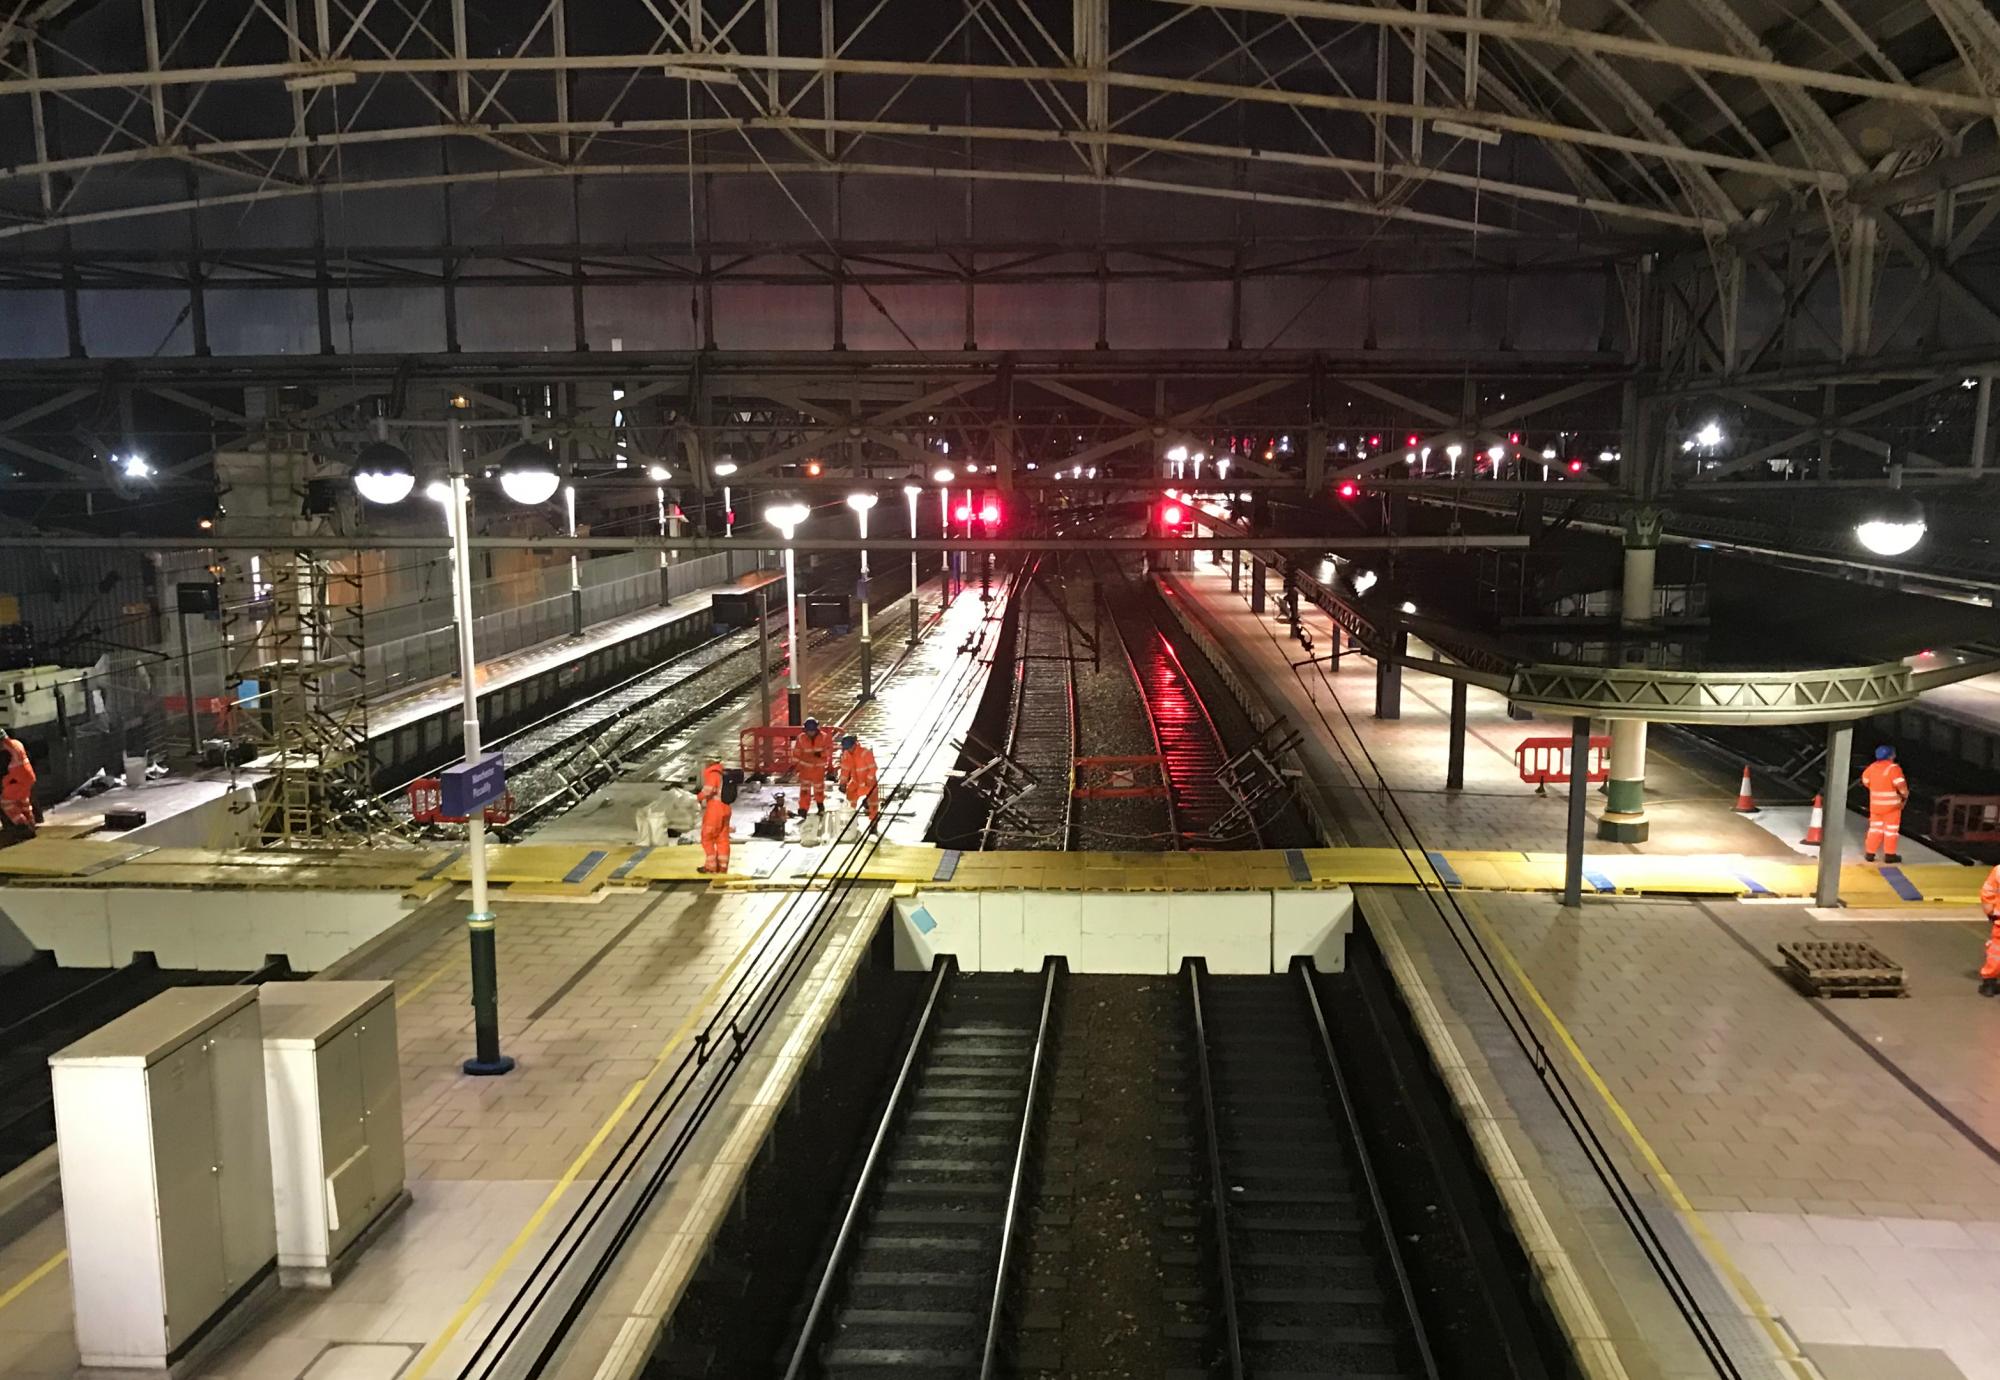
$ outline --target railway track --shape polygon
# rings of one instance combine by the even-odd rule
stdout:
[[[55,1142],[52,1084],[47,1062],[50,1055],[172,986],[270,982],[293,975],[282,960],[250,974],[162,970],[149,955],[118,969],[65,969],[44,956],[0,975],[0,1012],[6,1013],[7,1024],[0,1027],[0,1175],[10,1171]]]
[[[1020,584],[1021,612],[1016,642],[1015,681],[1005,748],[1008,758],[1035,778],[1035,788],[1011,807],[1009,824],[989,823],[986,846],[1003,849],[1070,849],[1076,847],[1076,820],[1073,806],[1074,762],[1080,739],[1074,632],[1065,611],[1039,579],[1031,576]]]
[[[1098,597],[1104,600],[1104,622],[1113,629],[1146,714],[1157,754],[1162,760],[1168,793],[1171,839],[1173,847],[1260,846],[1256,826],[1247,823],[1223,837],[1220,829],[1235,803],[1220,783],[1220,771],[1230,756],[1206,704],[1162,620],[1154,592],[1115,571],[1097,584]]]
[[[950,959],[942,960],[786,1363],[786,1379],[863,1375],[990,1376],[1002,1374],[1013,1273],[1036,1144],[1041,1095],[1063,965],[1054,959],[1039,973],[960,974]]]
[[[1230,1376],[1338,1377],[1342,1380],[1435,1380],[1439,1374],[1403,1255],[1308,965],[1282,976],[1211,977],[1198,959],[1184,968],[1197,1086],[1212,1305],[1209,1318],[1213,1373]]]

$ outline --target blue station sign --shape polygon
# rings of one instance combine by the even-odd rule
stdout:
[[[439,776],[441,813],[448,818],[470,818],[473,812],[504,798],[506,786],[503,753],[487,753],[467,762],[445,769]]]

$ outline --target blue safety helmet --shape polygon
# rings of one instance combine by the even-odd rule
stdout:
[[[1887,745],[1877,746],[1875,753],[1875,759],[1879,761],[1889,759],[1894,756],[1894,751],[1893,747]]]
[[[857,743],[857,737],[853,734],[847,734],[841,740],[841,746],[845,749],[851,749],[855,747]]]
[[[803,720],[803,727],[806,731],[813,732],[817,732],[819,728],[819,723],[816,717],[808,716]]]

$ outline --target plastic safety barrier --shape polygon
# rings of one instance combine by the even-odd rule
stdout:
[[[442,810],[441,783],[438,778],[428,777],[411,782],[408,788],[412,822],[419,824],[450,823],[466,823],[465,817],[445,815]],[[511,818],[515,802],[510,791],[481,811],[484,822],[489,825],[507,823]]]
[[[782,775],[790,773],[794,768],[792,753],[794,740],[802,730],[792,725],[748,726],[739,732],[739,765],[744,772]],[[839,726],[822,724],[821,731],[827,735],[834,748],[832,755],[837,757],[837,744],[845,730]]]
[[[1567,784],[1571,779],[1571,739],[1566,736],[1522,739],[1516,750],[1517,769],[1522,782],[1542,786],[1549,784]],[[1589,782],[1608,782],[1610,772],[1609,761],[1611,737],[1605,735],[1589,737],[1585,780]]]
[[[2000,842],[2000,795],[1947,795],[1935,799],[1929,837],[1940,842],[1979,843]]]

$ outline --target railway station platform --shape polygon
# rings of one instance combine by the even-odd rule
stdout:
[[[579,635],[561,637],[479,662],[478,677],[482,724],[489,738],[512,723],[541,714],[570,687],[598,683],[709,635],[706,613],[723,584],[700,588],[663,604],[598,622]],[[42,833],[53,838],[118,839],[154,846],[211,847],[246,841],[253,817],[251,797],[266,773],[251,763],[237,768],[204,768],[48,807]],[[455,675],[372,699],[367,710],[367,731],[378,774],[419,771],[422,763],[455,758],[462,691]],[[108,810],[144,810],[147,823],[130,831],[104,828]]]
[[[1218,567],[1172,576],[1173,597],[1275,710],[1307,730],[1300,758],[1351,841],[1451,861],[1463,887],[1444,876],[1356,886],[1356,899],[1550,1296],[1593,1376],[1776,1376],[1993,1380],[2000,1375],[2000,1329],[1985,1304],[2000,1256],[2000,1108],[1990,1072],[2000,1058],[2000,1004],[1977,997],[1975,977],[1985,933],[1972,890],[1988,869],[1944,864],[1842,867],[1843,909],[1814,908],[1809,885],[1635,894],[1592,882],[1579,910],[1456,868],[1456,847],[1540,855],[1558,872],[1565,788],[1541,798],[1515,771],[1514,744],[1565,728],[1511,719],[1499,695],[1470,690],[1465,790],[1444,790],[1448,701],[1446,683],[1405,670],[1400,720],[1374,720],[1374,665],[1360,654],[1313,666],[1272,615],[1254,616]],[[1735,780],[1655,734],[1647,766],[1652,839],[1643,845],[1588,843],[1587,874],[1609,879],[1633,865],[1766,881],[1766,868],[1809,870],[1786,834],[1733,812]],[[1908,993],[1902,1001],[1804,997],[1785,976],[1777,945],[1816,940],[1864,941],[1902,966]],[[1930,893],[1905,884],[1909,874],[1963,877]],[[1304,616],[1323,656],[1331,631],[1316,610]]]

